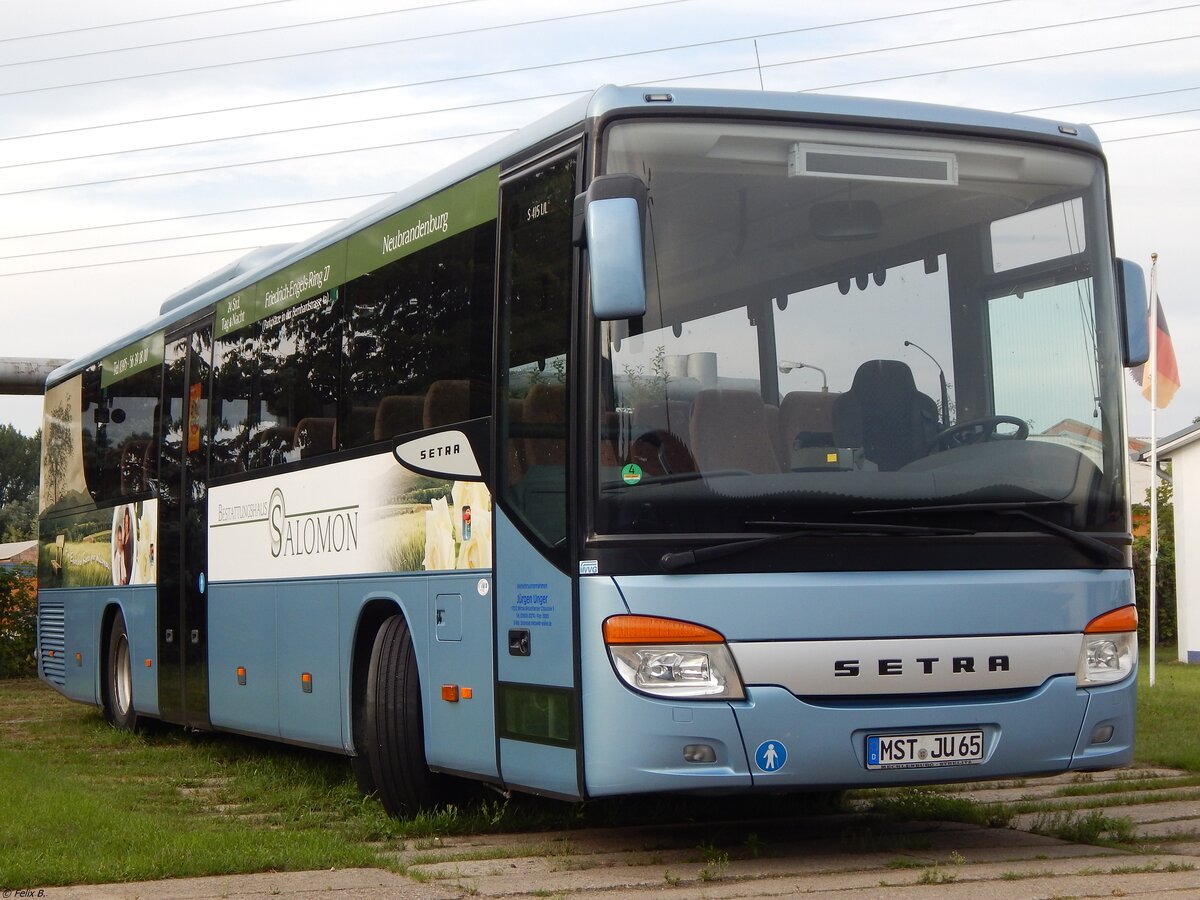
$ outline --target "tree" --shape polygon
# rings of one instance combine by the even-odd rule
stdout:
[[[34,437],[27,437],[12,426],[0,424],[0,505],[6,505],[12,502],[25,499],[36,492],[40,449],[40,430]]]
[[[34,589],[33,570],[30,565],[14,568],[0,568],[0,678],[25,677],[36,674],[35,658],[37,603]]]
[[[41,438],[40,431],[32,437],[27,437],[10,425],[0,425],[0,541],[12,541],[36,538],[37,485]]]
[[[11,502],[0,508],[0,541],[11,542],[26,540],[32,540],[37,538],[37,500],[35,496],[31,496],[25,499]]]

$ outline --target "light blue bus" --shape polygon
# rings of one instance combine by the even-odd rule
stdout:
[[[1121,372],[1146,358],[1145,293],[1141,270],[1114,258],[1104,157],[1087,127],[955,108],[798,94],[605,87],[299,246],[265,248],[164,301],[158,318],[48,378],[43,435],[38,656],[40,677],[71,699],[98,705],[122,729],[152,717],[191,728],[249,734],[348,754],[362,787],[397,815],[438,803],[459,777],[568,800],[659,792],[780,792],[970,780],[1120,766],[1132,760],[1137,654]]]

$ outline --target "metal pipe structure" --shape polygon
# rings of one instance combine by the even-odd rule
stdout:
[[[0,358],[0,394],[11,395],[40,395],[44,393],[46,378],[54,370],[70,361],[66,359],[24,358],[10,358]]]

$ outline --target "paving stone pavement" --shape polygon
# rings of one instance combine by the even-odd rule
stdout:
[[[1099,774],[951,786],[943,791],[984,803],[1040,803],[1042,810],[1017,814],[1007,827],[986,827],[947,822],[895,822],[871,813],[860,798],[847,813],[798,816],[790,820],[730,821],[540,833],[453,837],[408,842],[382,852],[397,872],[382,869],[263,874],[118,885],[46,888],[45,900],[156,898],[199,900],[234,897],[288,897],[306,900],[501,898],[564,897],[591,898],[769,898],[807,894],[847,900],[888,897],[987,900],[997,898],[1135,897],[1200,898],[1200,786],[1186,785],[1187,773],[1137,768]],[[1055,815],[1060,824],[1083,820],[1095,810],[1110,818],[1127,817],[1136,840],[1117,846],[1098,846],[1035,833],[1033,829]]]

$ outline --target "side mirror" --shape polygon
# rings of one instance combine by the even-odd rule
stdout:
[[[1123,362],[1126,367],[1134,367],[1144,364],[1149,358],[1149,312],[1144,271],[1138,264],[1122,259],[1115,259],[1116,284],[1120,306],[1119,314],[1122,314],[1122,342]]]
[[[633,175],[609,175],[596,178],[586,193],[578,196],[575,205],[575,242],[587,248],[592,313],[600,321],[642,317],[646,310],[646,295],[643,252],[643,225],[648,192],[642,180]]]

